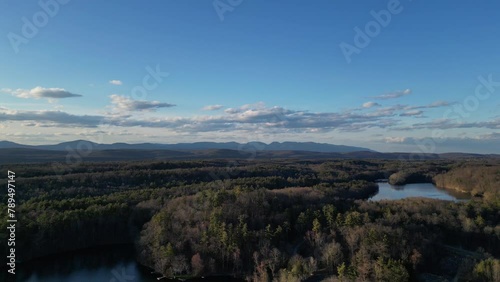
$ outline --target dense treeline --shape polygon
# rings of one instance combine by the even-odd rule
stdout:
[[[142,191],[113,193],[115,194],[105,196],[63,199],[61,200],[31,199],[20,205],[16,210],[18,216],[18,224],[16,246],[18,260],[22,261],[50,254],[105,244],[132,243],[136,237],[144,223],[148,221],[161,204],[160,200],[154,200],[158,194],[153,191]],[[6,217],[6,205],[0,205],[0,216]],[[0,228],[6,229],[6,223],[2,222]]]
[[[138,246],[141,262],[167,275],[211,273],[229,273],[245,276],[254,281],[297,281],[318,273],[330,273],[339,279],[371,281],[405,281],[421,272],[432,272],[453,278],[460,270],[463,279],[479,280],[474,274],[474,263],[500,256],[500,206],[496,203],[476,201],[466,203],[451,203],[437,200],[413,199],[398,201],[368,202],[364,201],[348,204],[330,197],[329,191],[315,188],[287,188],[279,190],[260,190],[244,193],[238,191],[202,192],[196,195],[180,197],[170,201],[145,227]],[[485,250],[472,256],[462,249]],[[463,261],[449,262],[457,253],[463,257]]]
[[[301,281],[312,275],[331,281],[406,281],[419,278],[460,279],[464,281],[495,281],[500,273],[500,163],[496,160],[465,161],[437,160],[418,161],[374,160],[263,160],[255,161],[233,160],[204,160],[200,161],[158,161],[85,163],[59,173],[50,165],[11,165],[7,168],[16,172],[18,228],[18,258],[24,261],[49,254],[106,244],[135,242],[140,262],[167,276],[225,274],[239,276],[255,281]],[[375,180],[386,179],[395,184],[433,182],[442,187],[464,191],[476,197],[469,202],[450,202],[426,199],[372,202],[366,200],[378,190]],[[1,194],[0,217],[5,218],[7,195]],[[0,223],[0,240],[5,240],[6,222]],[[0,180],[0,185],[6,185],[6,180]]]
[[[461,166],[454,168],[446,173],[437,175],[433,179],[437,186],[453,189],[466,192],[476,196],[481,196],[490,199],[496,199],[500,198],[500,190],[498,186],[500,182],[500,167],[491,165],[482,165],[480,166]]]
[[[273,162],[225,161],[214,161],[131,162],[114,162],[83,164],[61,175],[57,174],[51,165],[12,165],[2,168],[16,171],[18,187],[16,191],[17,211],[19,218],[18,240],[19,259],[24,260],[55,253],[102,244],[132,242],[136,239],[143,224],[169,199],[186,195],[193,195],[201,191],[225,189],[239,189],[244,192],[260,188],[273,189],[302,186],[327,185],[309,163],[299,164],[283,161]],[[354,183],[349,191],[346,184],[336,190],[336,197],[367,197],[377,190],[373,185],[362,185]],[[0,206],[0,216],[6,217],[7,194],[2,192]],[[2,220],[0,238],[5,239],[6,222]],[[6,186],[6,179],[1,179],[0,185]],[[6,253],[6,245],[2,245],[2,253]]]

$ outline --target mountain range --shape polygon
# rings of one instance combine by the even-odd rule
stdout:
[[[200,150],[221,149],[247,151],[296,151],[344,153],[363,151],[374,151],[367,148],[311,142],[273,142],[269,144],[258,142],[239,143],[235,142],[202,142],[188,143],[166,144],[146,143],[132,144],[124,143],[100,144],[83,140],[77,140],[51,145],[25,145],[7,141],[0,141],[0,149],[33,149],[44,150],[65,151],[78,148],[85,150],[89,148],[93,150]]]
[[[219,143],[213,142],[205,142],[170,144],[154,144],[150,143],[134,144],[121,143],[107,144],[99,144],[82,140],[77,140],[53,145],[39,145],[35,146],[19,144],[7,141],[0,141],[0,164],[60,162],[64,163],[86,161],[91,162],[114,161],[153,160],[236,159],[246,160],[261,159],[298,159],[302,160],[333,159],[386,159],[417,160],[452,159],[491,158],[500,158],[499,154],[480,155],[482,154],[458,153],[431,154],[398,152],[392,153],[381,153],[366,148],[308,142],[275,142],[268,144],[257,142],[251,142],[242,144],[234,142]]]

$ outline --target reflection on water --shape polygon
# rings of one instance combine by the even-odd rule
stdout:
[[[407,198],[412,197],[422,197],[436,199],[455,201],[466,200],[471,198],[468,194],[457,192],[452,190],[437,188],[433,183],[427,183],[409,184],[401,186],[390,185],[389,183],[384,183],[380,182],[382,183],[378,183],[379,187],[379,192],[370,198],[370,200],[377,201],[386,199],[389,200],[394,200]]]
[[[136,263],[133,246],[129,245],[119,245],[66,253],[47,257],[25,263],[20,265],[17,277],[19,281],[37,282],[40,281],[48,282],[65,281],[75,282],[84,281],[100,281],[111,282],[134,281],[157,281],[156,277],[151,274],[149,270]]]
[[[158,281],[157,278],[162,274],[155,273],[151,273],[151,270],[140,265],[135,260],[134,245],[116,245],[79,251],[70,252],[46,257],[32,261],[19,265],[16,281],[39,282],[88,282],[86,281],[107,282]],[[185,280],[188,281],[201,281],[205,282],[222,281],[243,281],[243,280],[225,276],[219,276]],[[159,281],[184,281],[163,278]]]

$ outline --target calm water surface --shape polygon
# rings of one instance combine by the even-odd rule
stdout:
[[[50,256],[28,262],[19,266],[20,273],[17,275],[17,281],[38,282],[51,282],[68,281],[72,282],[89,281],[117,282],[138,281],[157,281],[158,275],[153,275],[150,270],[138,264],[135,260],[134,249],[132,245],[119,245],[72,252]]]
[[[135,254],[133,245],[119,245],[71,252],[55,255],[32,261],[17,267],[19,272],[16,276],[16,281],[31,282],[102,282],[123,282],[156,281],[162,275],[155,273],[151,273],[151,270],[138,264],[135,260]],[[207,277],[203,279],[191,279],[185,281],[201,281],[205,282],[220,281],[244,281],[228,277]],[[162,279],[158,281],[179,281],[181,280]]]
[[[401,186],[395,186],[385,182],[378,183],[379,187],[379,192],[375,195],[369,199],[374,201],[385,200],[394,200],[407,198],[412,197],[422,197],[436,199],[455,201],[458,201],[470,199],[470,196],[467,194],[458,192],[451,190],[438,188],[433,183],[427,183],[409,184]]]

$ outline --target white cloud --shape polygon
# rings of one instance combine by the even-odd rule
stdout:
[[[443,101],[438,101],[427,105],[418,106],[414,106],[398,104],[390,106],[384,107],[380,107],[372,112],[368,113],[368,115],[373,116],[389,116],[399,114],[400,112],[399,116],[405,116],[424,117],[423,114],[425,112],[417,109],[428,109],[448,106],[453,104],[452,103]],[[355,110],[361,110],[359,108]],[[371,105],[366,105],[369,106]]]
[[[499,140],[500,142],[500,132],[493,132],[495,133],[491,133],[478,136],[477,139],[484,140]]]
[[[455,104],[450,102],[444,101],[437,101],[430,104],[421,106],[409,106],[405,107],[405,111],[406,110],[423,109],[436,108],[449,106]]]
[[[367,102],[362,105],[363,108],[369,108],[381,106],[379,103],[373,102],[369,101],[371,102]]]
[[[305,111],[289,110],[279,106],[267,107],[262,103],[244,105],[227,114],[199,116],[183,118],[179,117],[147,118],[138,119],[128,115],[118,115],[110,114],[90,117],[70,114],[58,111],[18,111],[8,110],[4,112],[0,111],[0,121],[37,121],[47,123],[56,127],[58,123],[63,126],[67,124],[79,124],[83,127],[92,127],[102,124],[108,124],[123,127],[169,128],[181,132],[209,132],[242,130],[253,133],[257,129],[270,133],[281,132],[323,132],[335,130],[346,132],[355,132],[370,128],[388,128],[398,124],[398,120],[382,115],[373,116],[365,114],[326,112],[313,113]],[[119,95],[112,95],[111,99],[115,110],[128,112],[154,110],[161,107],[170,107],[174,105],[154,101],[135,101]]]
[[[74,97],[81,97],[82,95],[72,93],[62,88],[45,88],[38,86],[32,89],[17,89],[15,90],[6,88],[2,89],[2,92],[8,93],[17,97],[22,98],[31,98],[38,99],[42,98],[53,99],[58,99]]]
[[[162,141],[177,142],[181,140],[202,141],[224,138],[230,140],[260,137],[269,141],[284,140],[296,138],[306,141],[312,141],[325,136],[346,136],[347,140],[363,140],[367,147],[379,146],[391,151],[398,150],[420,152],[419,144],[432,140],[436,145],[436,152],[462,151],[473,152],[499,152],[498,146],[500,139],[500,117],[476,121],[460,122],[444,119],[412,124],[412,120],[420,119],[415,108],[437,106],[438,102],[423,106],[394,105],[364,112],[360,111],[330,112],[314,112],[288,109],[277,106],[270,107],[263,103],[249,104],[218,112],[208,112],[203,115],[183,117],[152,115],[134,115],[133,111],[151,111],[161,107],[174,106],[156,101],[135,101],[119,95],[111,96],[114,108],[126,112],[122,114],[80,115],[55,110],[41,111],[13,110],[0,106],[0,127],[3,132],[34,132],[38,130],[52,140],[57,132],[82,132],[86,130],[94,131],[106,127],[117,131],[104,130],[115,140],[121,140],[127,136],[125,142],[132,140],[152,140],[159,134]],[[473,128],[466,136],[462,136],[455,130],[446,131],[447,135],[441,138],[424,137],[431,133],[425,129],[440,129]],[[130,130],[134,137],[118,134],[124,130]],[[411,118],[401,118],[405,113]],[[408,136],[403,132],[399,130],[407,130]]]
[[[393,99],[408,95],[412,93],[411,89],[404,89],[406,90],[397,91],[380,95],[372,97],[372,98],[377,99],[384,100],[389,99]]]
[[[450,103],[446,101],[438,101],[431,103],[431,104],[427,106],[431,108],[438,107],[442,107],[451,105],[453,103]]]
[[[431,137],[421,137],[417,138],[413,137],[388,137],[384,139],[384,142],[390,144],[390,147],[387,147],[386,150],[393,151],[398,150],[410,152],[425,153],[439,153],[454,152],[487,153],[492,153],[499,154],[500,152],[498,146],[500,139],[500,134],[491,134],[482,135],[478,138],[451,136],[441,138]],[[431,150],[423,149],[422,144],[433,145]]]
[[[395,130],[407,131],[419,129],[440,129],[444,130],[448,129],[465,128],[477,128],[496,129],[496,130],[500,129],[500,118],[495,118],[497,119],[483,121],[469,122],[458,122],[454,120],[450,119],[436,119],[432,121],[423,123],[416,123],[409,126],[393,128]]]
[[[386,143],[403,143],[408,139],[405,137],[386,137],[385,140]]]
[[[462,138],[455,133],[442,139],[435,139],[440,151],[451,151],[455,150],[470,151],[476,151],[498,152],[499,133],[495,133],[500,127],[500,119],[457,123],[452,120],[436,120],[431,122],[400,125],[404,121],[409,121],[398,116],[400,112],[408,111],[405,105],[396,105],[389,109],[381,108],[369,113],[353,112],[313,112],[287,109],[279,106],[269,107],[262,103],[256,103],[234,108],[228,112],[189,117],[114,115],[110,114],[94,115],[79,115],[58,111],[25,111],[0,108],[0,125],[19,124],[19,128],[40,128],[45,132],[70,130],[81,131],[86,128],[99,128],[103,126],[109,126],[119,131],[128,129],[139,135],[145,132],[168,132],[169,136],[188,136],[194,140],[200,140],[201,136],[224,136],[235,139],[258,134],[272,141],[277,138],[297,137],[306,140],[314,140],[328,133],[344,133],[362,136],[365,143],[369,132],[384,132],[378,141],[389,150],[400,149],[418,151],[417,143],[422,141],[409,136],[382,137],[396,132],[392,130],[407,130],[411,131],[438,128],[442,129],[457,128],[477,128],[476,137]],[[135,111],[153,110],[165,104],[157,101],[136,101],[114,94],[114,107],[128,112]],[[419,132],[419,136],[425,136],[425,133]]]
[[[237,108],[229,108],[224,111],[225,113],[230,114],[235,114],[244,112],[250,110],[259,110],[264,109],[266,108],[265,103],[261,102],[256,102],[258,103],[248,104],[242,105],[241,107]]]
[[[118,80],[110,80],[109,83],[113,85],[122,85],[123,84],[122,81]]]
[[[206,111],[214,111],[222,109],[225,106],[221,105],[217,104],[218,105],[210,105],[203,107],[203,110]]]
[[[235,114],[239,112],[240,112],[240,110],[236,108],[228,108],[224,110],[225,113],[230,114]]]
[[[114,106],[114,109],[118,111],[155,111],[156,109],[163,108],[174,107],[174,104],[165,103],[157,101],[134,100],[124,96],[116,95],[118,94],[114,94],[110,96],[111,102]]]
[[[423,111],[419,110],[409,110],[411,111],[407,111],[399,115],[402,116],[421,116],[423,113]]]
[[[48,124],[52,127],[62,127],[70,125],[73,126],[90,127],[94,127],[100,124],[104,120],[104,116],[77,115],[69,114],[65,112],[59,111],[26,111],[9,110],[5,111],[0,111],[0,122],[7,121],[31,121],[35,122],[39,124]]]

